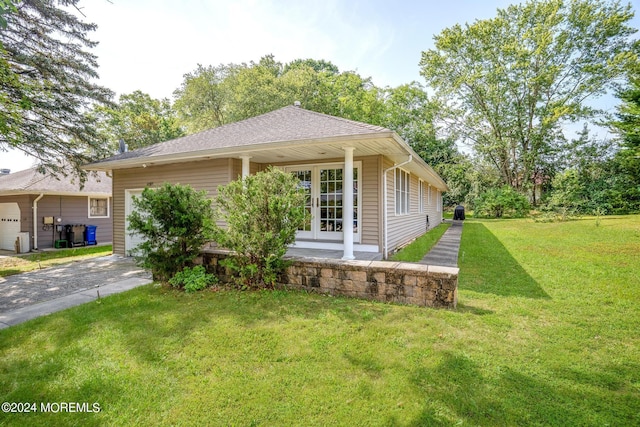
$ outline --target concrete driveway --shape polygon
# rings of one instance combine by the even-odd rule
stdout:
[[[99,291],[102,296],[136,286],[151,282],[150,274],[144,270],[136,266],[131,258],[126,258],[115,255],[77,261],[66,264],[11,276],[0,279],[0,323],[11,325],[19,322],[13,319],[15,313],[33,313],[41,315],[53,312],[53,307],[64,308],[94,299]],[[15,318],[24,322],[23,316],[19,316]],[[37,317],[31,314],[30,318]]]

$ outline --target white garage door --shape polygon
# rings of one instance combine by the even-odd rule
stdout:
[[[139,198],[141,196],[143,189],[134,189],[132,190],[125,190],[125,254],[129,256],[133,255],[132,251],[141,243],[145,240],[138,234],[130,234],[129,229],[129,223],[127,219],[130,214],[134,211],[134,207],[132,197],[134,196]]]
[[[20,210],[17,203],[0,203],[0,249],[11,250],[15,250],[15,241],[21,229]]]

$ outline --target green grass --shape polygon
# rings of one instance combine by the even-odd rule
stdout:
[[[563,223],[535,223],[531,220],[465,221],[461,248],[458,310],[437,310],[291,292],[245,292],[227,291],[186,294],[149,285],[0,331],[0,402],[99,402],[102,412],[87,414],[0,414],[0,425],[265,425],[516,426],[640,426],[640,216],[603,218],[597,227],[593,218]]]
[[[16,274],[79,260],[89,258],[108,255],[112,253],[112,245],[103,245],[101,246],[93,246],[52,251],[46,251],[29,255],[0,258],[0,277],[5,277],[11,275]]]
[[[395,261],[414,262],[420,261],[426,254],[438,241],[451,224],[448,223],[442,223],[440,224],[417,239],[390,258]]]

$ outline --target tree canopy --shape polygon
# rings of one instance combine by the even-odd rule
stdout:
[[[95,29],[96,25],[83,22],[65,8],[75,7],[79,0],[26,0],[15,3],[15,8],[4,8],[9,2],[3,2],[3,17],[6,21],[6,28],[0,29],[0,143],[0,150],[17,149],[36,157],[43,166],[54,171],[64,171],[59,159],[64,159],[77,168],[91,159],[104,153],[106,149],[98,137],[94,121],[85,113],[94,104],[108,104],[112,95],[110,90],[92,83],[91,79],[97,78],[97,59],[89,50],[97,44],[86,35]]]
[[[101,137],[110,148],[115,152],[119,140],[123,139],[131,150],[183,136],[184,132],[178,124],[176,115],[169,99],[157,100],[140,91],[136,91],[130,94],[120,95],[118,104],[114,106],[99,106],[93,111],[98,121],[98,129]]]
[[[582,0],[546,0],[529,2],[498,10],[496,18],[448,28],[435,37],[435,48],[424,52],[420,64],[422,74],[444,107],[442,111],[448,127],[472,146],[476,154],[490,162],[500,173],[502,182],[523,191],[550,173],[545,170],[549,156],[557,156],[563,139],[562,124],[582,118],[591,118],[598,112],[584,101],[605,93],[623,76],[629,64],[639,60],[631,45],[630,37],[636,30],[628,25],[633,15],[630,5],[623,6],[618,1]]]
[[[469,160],[459,153],[453,138],[440,138],[434,120],[438,107],[428,96],[425,88],[416,81],[393,88],[376,86],[370,78],[363,77],[352,71],[340,71],[336,65],[324,60],[298,59],[284,65],[269,54],[257,62],[211,66],[198,65],[195,71],[184,75],[182,86],[174,92],[175,100],[174,105],[181,125],[190,133],[201,131],[268,112],[299,101],[303,108],[322,113],[386,127],[397,132],[424,160],[435,168],[455,189],[451,196],[462,200],[470,188],[466,172],[470,167]]]

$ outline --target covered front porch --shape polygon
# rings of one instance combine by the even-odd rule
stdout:
[[[289,257],[306,258],[340,259],[342,259],[344,255],[344,250],[338,249],[340,250],[304,248],[294,247],[296,248],[289,248],[285,256]],[[374,252],[353,251],[353,259],[363,261],[377,261],[383,259],[382,253]]]

